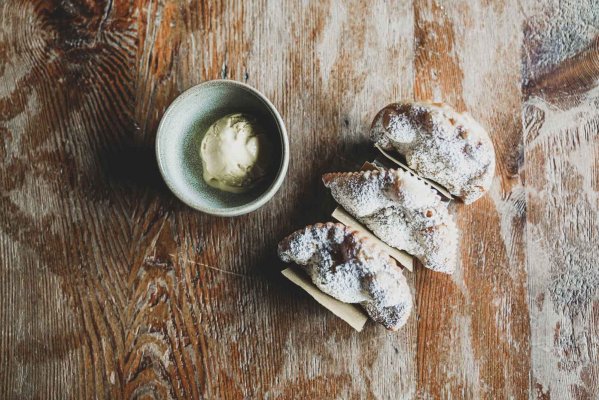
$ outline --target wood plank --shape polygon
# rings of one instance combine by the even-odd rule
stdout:
[[[408,398],[415,392],[415,320],[411,320],[408,327],[396,336],[369,324],[359,335],[280,276],[275,247],[279,239],[305,224],[328,219],[332,203],[320,181],[321,173],[365,161],[365,129],[372,117],[371,98],[386,100],[411,93],[411,9],[409,4],[398,7],[380,0],[368,5],[362,2],[227,2],[177,4],[155,4],[140,9],[140,68],[137,85],[139,110],[138,121],[144,121],[143,135],[151,136],[162,111],[177,93],[205,79],[226,77],[246,81],[266,94],[280,110],[288,125],[292,152],[288,179],[278,194],[267,206],[248,216],[232,219],[211,218],[174,204],[163,223],[173,234],[150,243],[142,252],[150,254],[166,240],[168,252],[195,262],[243,275],[237,278],[197,267],[200,282],[194,290],[198,321],[189,336],[197,335],[201,354],[191,351],[184,358],[194,359],[205,376],[198,393],[209,398],[275,397],[334,398],[387,397],[392,392]],[[154,356],[153,363],[142,364],[154,375],[163,370],[164,362]],[[137,380],[130,390],[152,387],[152,379]],[[151,279],[138,290],[141,297],[152,284]],[[137,345],[132,354],[143,354],[143,347]],[[380,76],[393,76],[393,82],[379,80]],[[180,265],[181,272],[190,267]]]
[[[599,10],[595,1],[537,3],[529,0],[526,5],[524,53],[525,102],[522,115],[524,123],[527,207],[527,261],[531,318],[532,364],[531,378],[534,399],[599,399],[599,271],[597,267],[599,234],[599,44],[597,37]]]
[[[290,397],[319,398],[412,397],[416,389],[415,318],[397,335],[370,325],[360,335],[302,295],[280,276],[274,248],[279,239],[301,225],[326,217],[333,205],[319,179],[327,169],[346,168],[370,157],[365,134],[372,115],[372,98],[386,102],[412,93],[412,11],[409,3],[398,6],[384,2],[255,2],[231,1],[145,2],[109,1],[74,3],[56,1],[43,3],[5,2],[0,7],[0,51],[8,63],[0,68],[1,165],[1,218],[2,314],[0,397],[128,398],[154,395],[166,398],[225,398]],[[224,77],[246,81],[269,96],[285,116],[291,136],[292,160],[287,183],[269,205],[251,215],[234,219],[211,218],[184,207],[165,189],[154,167],[152,145],[158,121],[171,100],[184,90],[204,80]]]
[[[448,276],[417,268],[418,338],[418,395],[424,398],[524,398],[528,395],[529,349],[528,339],[529,329],[524,250],[524,191],[519,171],[519,150],[521,145],[519,73],[520,69],[519,47],[521,42],[519,9],[515,2],[485,3],[458,1],[448,4],[430,0],[415,3],[415,88],[414,97],[419,100],[443,100],[461,111],[467,110],[488,129],[496,149],[497,159],[496,177],[489,194],[469,206],[454,202],[453,207],[461,234],[460,262],[455,274]]]
[[[128,271],[127,246],[130,240],[130,226],[127,216],[130,201],[134,201],[136,189],[129,187],[121,170],[113,169],[128,135],[134,132],[133,111],[133,70],[135,62],[135,35],[131,9],[127,2],[70,5],[59,1],[37,2],[6,1],[0,4],[0,116],[0,291],[0,398],[120,398],[122,385],[121,358],[124,347],[122,316],[126,306],[129,290],[125,284]]]

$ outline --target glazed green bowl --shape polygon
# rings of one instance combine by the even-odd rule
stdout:
[[[280,114],[269,100],[254,88],[240,82],[229,80],[213,80],[194,86],[177,97],[164,114],[157,131],[156,144],[156,152],[159,169],[168,187],[178,198],[190,207],[209,214],[228,217],[246,214],[259,208],[269,201],[281,186],[287,172],[289,160],[289,146],[286,128]],[[262,184],[243,194],[228,193],[209,186],[204,182],[200,152],[200,144],[207,129],[219,119],[233,113],[243,113],[255,116],[270,137],[274,149],[270,175]]]

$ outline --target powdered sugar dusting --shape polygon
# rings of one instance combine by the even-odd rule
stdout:
[[[387,106],[376,115],[371,128],[371,138],[377,145],[387,150],[394,149],[405,156],[408,166],[424,177],[435,181],[447,188],[450,193],[463,199],[466,204],[471,203],[483,195],[490,188],[495,168],[495,158],[493,145],[485,129],[466,113],[459,113],[446,104],[421,102],[422,103],[395,103]]]
[[[357,232],[339,223],[314,224],[295,232],[279,243],[279,257],[286,262],[294,262],[304,267],[314,283],[319,289],[337,299],[347,303],[360,303],[374,320],[393,330],[400,328],[405,322],[411,310],[412,302],[410,291],[402,272],[393,259],[386,255],[382,250],[370,243]]]
[[[365,171],[345,173],[330,173],[323,176],[324,185],[329,187],[335,200],[383,241],[393,247],[404,250],[420,259],[426,267],[441,272],[450,273],[454,271],[457,258],[457,228],[445,204],[437,193],[423,182],[404,170],[383,169],[376,171]]]

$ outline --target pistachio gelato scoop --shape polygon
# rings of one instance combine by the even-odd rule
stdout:
[[[227,192],[242,193],[249,191],[261,182],[268,174],[271,161],[272,147],[263,128],[257,123],[255,119],[247,115],[238,113],[228,115],[220,119],[210,126],[201,143],[200,153],[203,167],[203,177],[206,183],[211,186]]]

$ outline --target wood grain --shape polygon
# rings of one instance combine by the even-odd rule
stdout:
[[[1,398],[15,397],[116,398],[238,398],[310,396],[356,398],[415,392],[415,324],[396,336],[369,325],[364,336],[357,335],[280,278],[274,243],[292,228],[328,215],[333,206],[318,180],[325,168],[359,164],[363,158],[351,159],[352,150],[364,155],[364,129],[370,118],[369,98],[380,95],[382,103],[411,92],[411,8],[374,4],[309,4],[299,10],[296,4],[225,2],[122,2],[74,3],[57,1],[49,4],[21,3],[2,5],[2,51],[8,61],[2,72],[2,191],[2,285],[3,313]],[[152,157],[153,135],[162,112],[177,94],[200,81],[222,77],[244,80],[266,93],[280,109],[289,125],[294,152],[287,185],[268,207],[238,219],[218,219],[192,212],[176,202],[160,183]],[[408,72],[388,85],[376,77]],[[372,60],[380,60],[374,75],[363,72]],[[377,15],[389,15],[389,20],[374,24]],[[337,157],[341,146],[347,158]]]
[[[303,295],[301,291],[280,277],[280,264],[274,253],[276,242],[292,229],[328,216],[333,206],[320,183],[320,174],[332,165],[359,164],[361,159],[345,161],[338,158],[339,148],[364,144],[363,128],[370,118],[367,100],[377,89],[393,99],[399,89],[409,92],[410,76],[391,85],[367,85],[364,68],[373,56],[386,61],[388,52],[395,52],[393,65],[381,64],[382,73],[396,73],[398,67],[410,68],[410,30],[403,25],[411,15],[409,7],[390,9],[382,1],[368,9],[362,4],[308,4],[300,8],[294,3],[258,3],[232,2],[191,4],[154,4],[152,9],[142,9],[140,25],[149,30],[140,34],[141,70],[149,72],[139,77],[138,87],[150,96],[141,100],[149,105],[161,105],[155,109],[143,107],[139,118],[146,121],[146,135],[151,136],[164,107],[181,91],[203,80],[223,77],[243,80],[263,91],[278,106],[289,126],[292,155],[288,183],[268,206],[251,215],[233,219],[222,219],[205,216],[180,207],[164,218],[164,227],[173,233],[150,241],[144,251],[149,255],[167,239],[165,252],[156,258],[164,264],[166,252],[188,260],[191,264],[178,266],[183,270],[195,268],[200,277],[195,297],[185,300],[196,303],[198,326],[189,334],[199,336],[201,353],[189,350],[188,356],[197,358],[197,370],[206,375],[199,385],[199,395],[208,398],[255,398],[263,396],[278,398],[321,396],[326,398],[384,396],[391,390],[409,395],[415,391],[415,372],[412,361],[415,350],[414,330],[407,329],[398,336],[368,326],[366,336],[360,336]],[[356,17],[364,14],[387,13],[394,17],[384,24],[376,25]],[[148,375],[135,384],[153,391],[154,378]],[[370,50],[364,43],[378,40],[380,32],[389,38]],[[241,275],[224,274],[201,266],[210,266]],[[377,374],[378,369],[387,369],[391,364],[395,367],[387,374]],[[177,385],[174,373],[164,387]],[[158,361],[145,364],[145,368],[153,370]],[[139,292],[143,296],[149,283],[144,283]],[[188,357],[176,351],[173,357]]]
[[[599,232],[599,50],[597,31],[599,24],[599,11],[592,0],[553,5],[530,4],[526,27],[524,75],[526,86],[523,114],[527,197],[527,258],[532,350],[532,392],[538,399],[560,398],[589,399],[599,398],[599,271],[597,267]],[[586,24],[573,18],[584,14]]]
[[[117,150],[132,130],[133,81],[131,72],[135,59],[135,33],[132,29],[131,11],[126,4],[61,4],[57,2],[3,2],[1,6],[1,47],[3,63],[0,87],[0,107],[3,149],[0,198],[2,243],[1,293],[3,299],[12,299],[2,307],[2,372],[0,398],[71,398],[114,397],[120,394],[120,356],[124,347],[124,328],[122,316],[128,301],[129,289],[125,284],[128,271],[127,245],[130,240],[126,192],[113,181],[106,164],[106,153]]]
[[[0,3],[0,386],[0,399],[69,398],[157,398],[204,399],[277,398],[402,399],[473,398],[590,399],[599,397],[599,323],[597,259],[599,192],[598,12],[591,1],[376,1],[108,0],[8,0]],[[375,155],[366,133],[376,111],[396,99],[444,100],[471,113],[488,128],[496,148],[498,165],[492,191],[472,206],[452,205],[462,233],[461,268],[452,278],[420,268],[407,276],[415,296],[416,308],[406,327],[396,335],[369,323],[359,334],[281,277],[275,250],[279,238],[309,223],[328,220],[335,205],[319,180],[323,172],[355,169]],[[292,151],[288,179],[271,203],[250,215],[227,220],[188,210],[170,194],[158,175],[153,149],[156,127],[166,107],[179,93],[201,81],[218,78],[243,80],[266,94],[280,110],[288,126]]]
[[[518,12],[514,13],[513,5],[487,6],[466,1],[457,2],[450,7],[434,1],[415,3],[415,37],[418,44],[415,57],[415,98],[446,101],[461,111],[468,111],[487,128],[495,146],[497,157],[496,177],[489,194],[470,206],[455,203],[454,210],[461,235],[461,265],[450,278],[421,268],[417,269],[417,298],[420,319],[418,325],[418,393],[424,398],[522,398],[527,395],[530,363],[528,334],[529,329],[524,250],[524,191],[517,164],[521,135],[518,115],[520,110],[519,71],[519,55],[511,50],[520,44]],[[494,95],[488,95],[491,87]],[[485,29],[492,24],[493,30]]]

